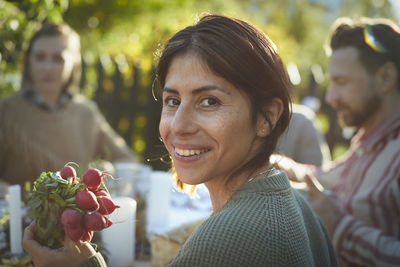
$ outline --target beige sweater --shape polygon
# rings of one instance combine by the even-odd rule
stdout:
[[[0,179],[11,184],[23,184],[27,181],[34,181],[42,171],[58,171],[68,162],[75,162],[79,164],[78,172],[83,172],[91,161],[98,159],[103,159],[111,161],[122,160],[135,160],[131,151],[122,138],[114,132],[101,114],[95,103],[80,95],[74,96],[68,104],[61,110],[50,112],[41,109],[27,100],[19,93],[5,99],[0,99]]]

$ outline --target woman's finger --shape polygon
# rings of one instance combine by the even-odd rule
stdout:
[[[34,220],[32,223],[27,226],[24,230],[22,242],[22,246],[26,252],[27,251],[30,254],[36,249],[34,248],[41,245],[34,239],[36,228],[36,224]]]
[[[34,221],[30,223],[24,230],[23,239],[25,239],[29,240],[34,239],[34,234],[36,231],[36,222]]]
[[[80,258],[85,259],[92,256],[96,254],[96,252],[92,246],[87,242],[75,242],[70,239],[66,236],[65,235],[64,244],[64,248],[70,251],[71,253],[76,254],[76,256]]]
[[[36,230],[36,225],[35,221],[34,221],[24,229],[22,244],[23,249],[30,255],[35,263],[39,262],[37,260],[42,258],[42,255],[46,255],[45,254],[50,252],[50,249],[43,246],[38,243],[34,238]],[[40,266],[40,264],[37,265]]]

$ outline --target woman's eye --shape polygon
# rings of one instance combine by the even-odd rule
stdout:
[[[180,103],[181,102],[177,99],[172,97],[168,97],[166,98],[165,98],[164,102],[166,106],[171,107],[175,107],[179,105]]]
[[[54,55],[54,61],[59,63],[63,63],[64,62],[64,58],[60,55],[56,55],[55,57]]]
[[[203,99],[202,98],[201,104],[202,106],[209,107],[213,107],[219,104],[218,98],[217,100],[215,97],[207,97]]]

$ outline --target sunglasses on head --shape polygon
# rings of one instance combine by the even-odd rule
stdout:
[[[364,32],[364,40],[367,45],[376,52],[381,53],[387,53],[388,51],[385,47],[375,36],[373,32],[372,27],[371,25],[367,25],[364,29],[363,34]]]

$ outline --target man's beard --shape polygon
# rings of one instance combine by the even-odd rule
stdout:
[[[353,127],[360,128],[380,109],[382,104],[382,100],[378,94],[375,93],[368,96],[364,97],[362,107],[355,110],[350,105],[346,104],[339,104],[338,109],[339,110],[343,108],[346,112],[345,116],[339,114],[339,125],[342,127]]]

